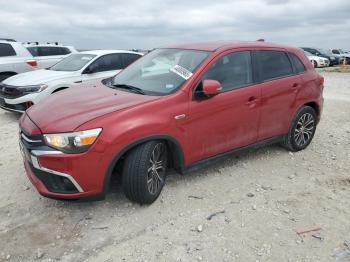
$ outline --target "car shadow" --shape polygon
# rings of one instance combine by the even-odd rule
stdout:
[[[219,170],[234,166],[247,166],[249,162],[259,160],[268,154],[272,157],[282,153],[287,153],[286,150],[277,145],[269,145],[261,148],[248,150],[244,152],[236,153],[220,158],[213,163],[206,167],[204,167],[195,171],[187,173],[183,175],[171,170],[168,174],[165,186],[173,189],[189,183],[195,184],[198,180],[206,178],[203,176],[209,176],[215,173],[223,173]],[[111,208],[122,207],[126,208],[132,205],[146,208],[148,205],[138,205],[134,203],[132,204],[125,196],[123,192],[122,183],[115,175],[111,182],[109,191],[105,199],[101,201],[81,200],[48,200],[53,201],[51,205],[58,205],[70,209],[79,206],[79,209],[88,209],[92,210],[95,208],[105,206],[110,206]]]
[[[14,112],[10,112],[7,111],[3,112],[2,117],[3,120],[10,121],[18,121],[22,115],[21,113]]]

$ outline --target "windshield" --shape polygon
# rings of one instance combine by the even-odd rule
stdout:
[[[320,51],[320,54],[331,55],[332,55],[332,52],[329,50],[323,49],[318,50]]]
[[[135,87],[141,90],[144,94],[155,95],[164,95],[172,93],[179,89],[186,80],[189,79],[202,62],[209,56],[210,52],[193,50],[173,49],[157,49],[138,60],[114,77],[111,84],[117,86],[125,85]]]
[[[81,69],[95,57],[96,57],[96,55],[88,54],[72,54],[62,60],[50,68],[50,70],[59,71],[77,71]]]
[[[308,56],[315,56],[313,54],[307,51],[304,51],[305,55]]]

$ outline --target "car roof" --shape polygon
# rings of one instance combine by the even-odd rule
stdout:
[[[174,45],[168,46],[162,48],[170,48],[187,49],[196,50],[207,51],[211,51],[213,52],[219,50],[223,50],[236,48],[247,47],[260,47],[281,48],[289,48],[291,47],[260,41],[220,41],[218,42],[205,42],[193,43]]]
[[[92,50],[88,51],[83,51],[78,53],[89,54],[91,54],[99,56],[108,54],[117,53],[127,53],[134,54],[143,55],[142,53],[136,52],[125,50]]]

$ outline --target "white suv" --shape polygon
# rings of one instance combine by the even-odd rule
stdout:
[[[96,50],[94,51],[88,51],[72,54],[48,69],[37,70],[13,76],[0,83],[0,107],[8,111],[23,112],[32,105],[37,103],[54,93],[67,88],[71,88],[82,84],[91,85],[98,81],[114,76],[121,70],[143,55],[136,52],[117,50]]]
[[[0,82],[9,77],[17,74],[25,72],[32,71],[36,69],[46,68],[55,64],[65,57],[71,53],[77,52],[74,48],[70,47],[61,46],[57,44],[46,44],[42,45],[38,43],[32,44],[23,44],[11,39],[0,39]]]
[[[56,42],[54,43],[40,44],[37,42],[30,42],[22,44],[28,49],[28,50],[37,62],[38,64],[38,68],[47,68],[55,64],[64,58],[68,55],[72,53],[77,53],[77,51],[74,47],[70,46],[66,46],[60,45]]]

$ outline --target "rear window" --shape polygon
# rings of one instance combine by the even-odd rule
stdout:
[[[285,76],[292,75],[293,73],[293,69],[290,61],[286,53],[281,51],[258,51],[258,61],[260,72],[260,77],[262,81],[264,81]]]
[[[12,46],[10,44],[0,43],[0,57],[12,56],[16,56],[16,53]]]
[[[289,54],[291,58],[295,68],[296,72],[297,73],[301,73],[305,71],[305,67],[298,57],[295,55],[291,53]]]

